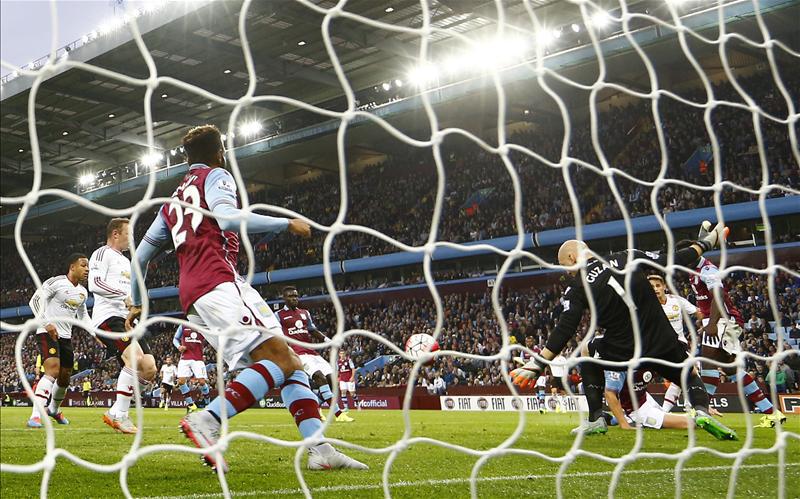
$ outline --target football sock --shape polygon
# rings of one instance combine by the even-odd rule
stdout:
[[[208,383],[206,383],[200,386],[200,390],[202,401],[202,402],[206,407],[210,402],[209,398],[210,388],[208,384]]]
[[[310,388],[307,374],[301,370],[296,370],[287,380],[281,391],[281,395],[285,405],[294,418],[302,437],[307,438],[313,435],[322,428],[322,422],[320,418],[319,405],[316,397],[313,393]]]
[[[708,395],[714,395],[720,383],[720,372],[716,369],[704,369],[700,371],[700,375],[707,391]]]
[[[342,393],[341,395],[341,399],[342,403],[341,406],[346,409],[349,408],[348,403],[348,398],[346,394]]]
[[[583,378],[584,390],[587,401],[589,416],[588,418],[590,422],[595,421],[603,415],[602,405],[605,386],[604,370],[602,366],[591,362],[581,363],[580,371]]]
[[[707,390],[707,385],[704,384],[704,380],[694,372],[690,372],[687,381],[687,391],[685,395],[688,403],[693,408],[707,413],[709,404],[709,393]],[[717,384],[719,384],[719,378],[717,378]]]
[[[119,417],[123,417],[127,416],[129,410],[134,388],[134,375],[133,370],[125,366],[121,371],[118,378],[116,394],[116,400],[109,412],[114,416]]]
[[[56,381],[53,387],[53,395],[51,398],[50,403],[48,407],[48,411],[53,414],[57,413],[62,402],[64,398],[67,387],[65,386],[63,387]]]
[[[53,386],[56,378],[46,375],[41,377],[36,387],[35,394],[38,403],[42,404],[42,407],[46,409],[48,407],[50,398],[52,393]],[[47,418],[47,413],[40,413],[41,418]]]
[[[356,408],[360,407],[359,406],[359,399],[357,394],[353,393],[352,396],[353,407]]]
[[[185,402],[187,406],[193,405],[194,403],[193,397],[190,395],[191,389],[188,382],[179,385],[179,389],[181,393],[184,397]]]
[[[329,403],[336,417],[338,417],[342,412],[338,406],[337,402],[334,398],[329,386],[326,383],[319,388],[320,395],[323,400],[324,401]]]
[[[664,401],[662,405],[662,410],[668,413],[675,405],[682,391],[679,385],[671,382],[664,396]]]
[[[220,422],[222,415],[222,404],[225,403],[226,407],[227,417],[230,418],[249,408],[257,401],[262,399],[271,388],[283,385],[284,381],[284,375],[282,371],[274,362],[262,359],[241,372],[226,388],[224,394],[217,397],[207,406],[206,410]],[[288,406],[288,402],[284,397],[284,402]]]
[[[748,373],[744,373],[741,375],[738,373],[732,377],[732,381],[736,382],[741,377],[745,395],[756,407],[761,413],[768,414],[773,413],[773,405],[760,388],[752,377]]]

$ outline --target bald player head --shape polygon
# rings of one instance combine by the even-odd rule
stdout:
[[[561,245],[558,252],[558,261],[560,265],[570,267],[575,265],[578,263],[580,254],[589,250],[588,246],[584,242],[577,240],[568,240]],[[576,274],[578,270],[570,270],[569,274]]]

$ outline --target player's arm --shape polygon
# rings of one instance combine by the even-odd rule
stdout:
[[[106,281],[108,274],[108,262],[103,259],[100,255],[106,252],[96,251],[91,256],[89,264],[88,290],[94,294],[110,299],[115,299],[126,298],[127,294],[125,291],[115,288]]]
[[[314,323],[311,317],[310,312],[308,315],[309,332],[313,337],[319,341],[323,342],[329,339],[324,333],[320,331]]]
[[[546,360],[551,360],[561,352],[568,342],[575,334],[587,305],[583,295],[583,287],[575,286],[567,289],[562,303],[563,309],[556,327],[549,336],[545,347],[539,355]],[[523,388],[533,386],[540,373],[544,370],[546,365],[534,356],[523,366],[512,371],[510,375],[514,383]]]
[[[704,316],[700,309],[684,298],[680,296],[677,296],[678,301],[682,309],[689,317],[694,319],[695,325],[698,330],[702,328],[702,321],[704,318]]]
[[[717,336],[718,332],[718,324],[721,318],[727,318],[724,310],[724,304],[719,301],[717,294],[714,290],[718,288],[720,297],[723,298],[726,293],[718,269],[714,267],[704,267],[700,273],[700,278],[706,286],[711,296],[710,319],[708,325],[704,330],[707,335],[712,336]]]
[[[683,266],[691,266],[706,252],[718,247],[727,237],[729,229],[721,223],[712,227],[710,222],[704,221],[701,225],[697,241],[687,248],[680,249],[675,252],[674,260],[675,264]],[[632,249],[631,251],[636,258],[643,258],[652,260],[662,266],[668,265],[668,254]]]
[[[182,354],[186,348],[183,344],[182,346],[181,340],[183,333],[183,327],[182,325],[177,328],[175,335],[173,337],[173,344]]]
[[[126,328],[131,329],[133,326],[132,321],[141,315],[141,308],[142,298],[140,290],[140,281],[143,287],[146,281],[146,277],[149,263],[168,239],[170,235],[169,229],[159,210],[159,211],[140,243],[136,248],[136,260],[141,271],[141,275],[136,271],[136,266],[132,266],[131,295],[128,318],[126,320]]]
[[[46,319],[46,315],[45,312],[49,303],[55,295],[56,291],[52,284],[53,284],[53,280],[49,279],[42,283],[41,288],[36,291],[29,302],[29,306],[33,312],[35,317],[42,320]],[[44,327],[52,339],[57,339],[58,334],[55,325],[51,323],[47,323]]]
[[[309,224],[299,219],[292,219],[262,215],[251,212],[245,213],[237,207],[236,189],[235,182],[230,173],[221,168],[216,168],[206,178],[205,187],[206,202],[214,215],[227,217],[215,219],[221,230],[239,232],[241,228],[240,220],[243,216],[246,221],[246,229],[248,233],[282,232],[287,230],[291,233],[304,237],[310,237],[310,228]]]
[[[613,415],[615,416],[621,429],[628,430],[635,429],[628,422],[619,398],[619,393],[624,389],[628,389],[623,385],[627,375],[622,372],[605,371],[605,394],[606,402]]]

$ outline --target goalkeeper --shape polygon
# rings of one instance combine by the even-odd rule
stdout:
[[[594,301],[597,326],[606,330],[602,337],[595,337],[588,346],[590,357],[610,361],[628,361],[634,357],[635,337],[631,311],[636,312],[640,334],[640,356],[676,363],[683,363],[688,357],[684,344],[680,342],[648,281],[641,262],[653,261],[662,266],[667,265],[667,256],[633,249],[611,255],[604,261],[593,256],[585,242],[569,239],[560,248],[558,254],[559,265],[572,267],[573,282],[566,290],[563,299],[563,310],[557,326],[549,336],[544,350],[522,367],[510,372],[514,383],[524,388],[533,385],[539,374],[550,360],[559,354],[576,331],[585,310],[589,308],[589,300]],[[581,373],[589,410],[589,420],[573,431],[589,435],[607,433],[607,427],[602,408],[604,388],[604,370],[626,370],[625,366],[614,367],[601,365],[590,360],[582,362]],[[697,371],[693,367],[686,375],[687,397],[692,407],[695,424],[721,440],[737,438],[736,433],[708,415],[709,396]],[[711,230],[701,229],[699,239],[690,246],[675,252],[675,264],[691,267],[702,254],[718,246],[729,230],[720,223]],[[637,368],[658,372],[665,378],[682,386],[682,368],[643,361]],[[586,276],[583,280],[576,265],[586,263]],[[626,270],[631,272],[627,289],[623,286]],[[629,256],[633,257],[627,270]],[[585,287],[591,292],[588,298]]]

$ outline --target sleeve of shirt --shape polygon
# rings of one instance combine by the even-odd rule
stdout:
[[[683,297],[677,296],[678,299],[682,308],[687,314],[692,315],[698,311],[697,307]]]
[[[139,281],[145,283],[149,263],[163,245],[170,237],[169,229],[159,209],[159,211],[140,243],[136,248],[136,259],[143,275],[139,276],[134,267],[132,267],[131,301],[134,306],[141,306],[142,299],[138,283]]]
[[[626,372],[608,371],[608,369],[605,373],[605,389],[612,392],[619,393],[622,391],[626,377]]]
[[[42,287],[35,292],[28,304],[37,318],[44,318],[44,313],[50,300],[52,299],[56,292],[51,279],[49,279],[42,283]]]
[[[714,266],[710,265],[706,265],[701,269],[700,273],[700,277],[703,282],[709,290],[716,288],[722,288],[723,284],[719,274],[719,270]]]
[[[675,264],[685,266],[689,266],[698,261],[699,257],[696,251],[693,247],[690,247],[679,250],[675,252],[674,261]],[[653,261],[662,266],[666,266],[668,263],[668,252],[656,252],[634,249],[629,251],[631,251],[635,258],[648,259]]]
[[[89,264],[89,291],[95,294],[109,299],[118,298],[123,298],[128,294],[121,290],[115,288],[107,282],[109,267],[106,255],[111,255],[110,250],[104,251],[101,249],[92,254]]]
[[[86,320],[90,317],[89,316],[87,308],[86,301],[85,299],[84,301],[79,308],[77,312],[77,318],[82,321]]]
[[[583,290],[579,285],[569,287],[566,292],[562,302],[563,309],[556,327],[549,336],[546,344],[546,348],[555,354],[559,354],[572,336],[574,335],[581,320],[584,312],[587,307],[583,294]]]
[[[312,331],[318,331],[318,329],[314,322],[310,313],[311,312],[306,311],[308,316],[308,320],[309,330]]]
[[[183,326],[179,326],[173,338],[173,345],[178,349],[181,345],[181,337],[183,333]]]
[[[241,225],[239,219],[227,218],[241,216],[242,212],[238,207],[238,202],[236,194],[236,184],[230,173],[221,168],[216,168],[206,177],[205,186],[205,198],[210,210],[216,215],[226,216],[226,220],[218,217],[217,223],[222,230],[239,232]],[[247,232],[253,234],[271,232],[281,232],[288,228],[289,222],[288,218],[267,216],[249,212],[246,216]]]

